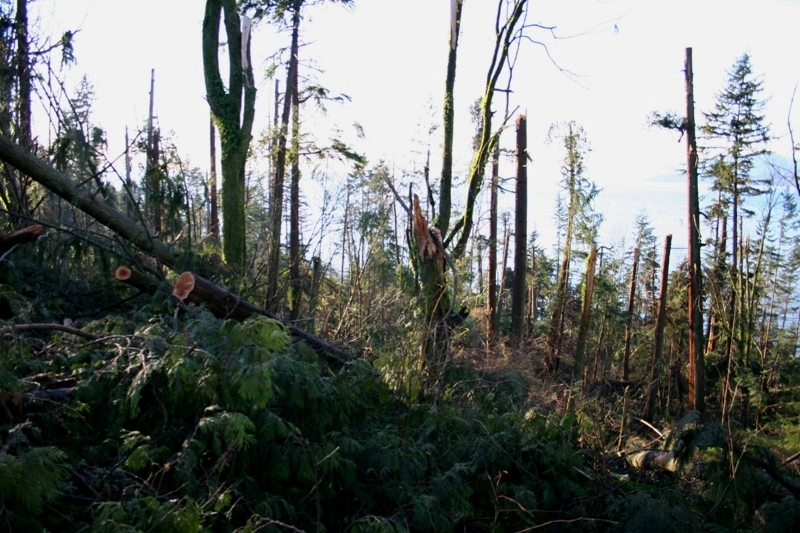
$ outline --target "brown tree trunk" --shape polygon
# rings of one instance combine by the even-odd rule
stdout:
[[[292,113],[291,171],[290,200],[290,226],[289,269],[290,291],[289,305],[290,309],[290,319],[295,322],[299,317],[302,288],[302,283],[300,271],[300,262],[301,258],[300,245],[300,171],[299,163],[300,153],[299,112],[299,89],[296,82],[291,93]],[[299,57],[294,59],[299,62]]]
[[[662,355],[663,347],[663,338],[666,316],[666,305],[668,284],[669,256],[670,256],[672,235],[667,235],[665,239],[661,273],[661,279],[657,322],[656,326],[653,358],[648,386],[646,394],[644,410],[642,417],[645,421],[652,421],[656,392],[658,388],[659,372],[659,366]]]
[[[704,412],[704,350],[702,304],[702,275],[700,245],[700,218],[698,184],[698,160],[695,130],[693,87],[692,49],[687,47],[685,61],[687,118],[686,122],[687,146],[688,213],[689,217],[688,232],[688,264],[689,268],[688,307],[689,341],[689,408]]]
[[[173,296],[182,301],[206,306],[212,314],[220,318],[227,318],[239,321],[243,321],[253,315],[262,315],[277,320],[275,316],[233,293],[191,272],[183,272],[176,281],[173,291]],[[297,327],[284,324],[292,335],[305,342],[311,347],[321,351],[340,362],[352,359],[352,355]]]
[[[591,304],[593,291],[597,253],[597,246],[593,245],[588,258],[586,270],[586,280],[584,289],[582,313],[576,349],[574,374],[581,372],[584,364],[584,357],[591,315]]]
[[[528,159],[527,142],[527,120],[525,115],[521,114],[516,119],[517,135],[516,178],[515,235],[514,268],[514,279],[512,295],[511,318],[511,333],[517,343],[521,343],[523,339],[523,328],[526,291],[525,292],[527,257],[527,163]]]
[[[174,267],[180,255],[170,246],[151,236],[141,227],[92,194],[89,190],[81,188],[66,176],[35,156],[29,153],[5,136],[0,133],[0,160],[5,161],[80,209],[117,233],[131,244],[147,252],[153,253],[160,261],[168,266]]]
[[[633,261],[628,303],[627,310],[625,335],[624,340],[624,347],[622,367],[622,381],[628,381],[629,377],[629,364],[631,348],[632,323],[634,311],[635,297],[635,289],[636,289],[639,254],[639,248],[635,247],[633,253]]]
[[[280,305],[279,290],[280,259],[281,243],[281,231],[283,212],[283,193],[286,168],[287,150],[287,138],[292,108],[292,96],[298,89],[298,68],[300,11],[296,8],[292,18],[292,29],[291,44],[286,86],[280,124],[278,132],[278,145],[275,164],[275,174],[272,189],[270,210],[271,220],[271,239],[270,244],[268,293],[272,312],[277,311]]]
[[[17,95],[18,105],[18,126],[17,139],[21,146],[29,151],[33,151],[31,117],[31,94],[32,90],[29,51],[28,16],[27,4],[29,0],[17,0],[16,14],[15,18],[17,41],[17,75],[18,91]]]

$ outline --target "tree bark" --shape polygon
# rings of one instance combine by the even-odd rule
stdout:
[[[164,264],[173,268],[180,256],[172,247],[155,238],[149,236],[146,230],[94,196],[90,191],[80,188],[67,177],[36,156],[29,153],[5,136],[0,133],[0,158],[38,182],[117,233],[124,239],[142,250],[153,254]]]
[[[216,151],[216,131],[212,114],[210,118],[209,140],[210,156],[209,200],[210,202],[210,218],[208,224],[208,234],[219,240],[219,221],[218,206],[217,183],[217,167],[216,162],[217,158]]]
[[[689,268],[688,307],[689,341],[689,408],[703,412],[705,407],[704,402],[704,350],[702,304],[702,281],[699,196],[698,179],[698,158],[696,142],[693,88],[692,48],[686,48],[685,73],[687,114],[686,118],[687,148],[688,210],[689,219],[688,230],[688,264]]]
[[[301,258],[300,247],[300,174],[299,159],[300,155],[299,110],[299,89],[296,82],[291,93],[292,113],[291,169],[290,204],[290,231],[289,268],[290,290],[289,304],[290,310],[290,319],[295,322],[299,317],[302,288],[302,281],[300,275],[300,262]],[[294,61],[299,62],[299,58],[295,56]]]
[[[666,308],[669,260],[671,245],[672,235],[667,235],[665,239],[661,273],[661,279],[657,322],[655,334],[655,342],[653,358],[648,387],[646,394],[645,407],[642,418],[646,421],[651,422],[654,408],[655,394],[658,388],[659,370],[659,366],[662,355],[663,347],[663,338],[666,316]]]
[[[461,25],[461,16],[463,5],[463,0],[454,0],[454,11],[451,15],[451,33],[447,67],[446,81],[443,111],[443,161],[440,188],[439,214],[436,225],[442,234],[446,235],[449,228],[451,209],[451,198],[453,155],[454,111],[454,89],[456,74],[456,66],[458,41]]]
[[[492,170],[490,192],[489,250],[488,251],[488,297],[489,319],[489,345],[493,344],[497,336],[499,320],[498,307],[497,266],[498,232],[498,198],[499,176],[499,148],[495,147],[492,157]]]
[[[217,318],[226,318],[241,321],[255,314],[278,320],[274,315],[231,292],[191,272],[185,272],[177,279],[173,295],[180,300],[206,306]],[[343,362],[353,359],[352,355],[329,343],[307,332],[292,325],[284,324],[293,336],[305,342],[311,347],[322,352],[338,362]]]
[[[44,233],[44,228],[40,225],[33,225],[4,235],[0,235],[0,260],[15,247],[19,244],[34,242]]]
[[[587,261],[586,272],[586,280],[584,288],[582,314],[576,349],[575,360],[575,373],[580,372],[584,362],[585,349],[587,340],[591,314],[591,303],[592,299],[597,255],[597,246],[593,244]]]
[[[516,186],[515,229],[514,281],[512,297],[511,318],[511,333],[517,343],[521,343],[523,339],[523,328],[525,311],[527,251],[527,165],[528,158],[527,143],[527,117],[521,114],[517,118],[516,125],[517,129]]]
[[[639,248],[635,247],[633,253],[633,262],[627,310],[625,335],[624,340],[624,348],[622,368],[622,381],[628,381],[629,377],[629,365],[631,346],[632,324],[635,300],[635,289],[636,289],[639,254]]]
[[[284,187],[287,155],[287,139],[292,108],[292,96],[298,89],[298,69],[300,12],[298,7],[292,13],[292,30],[289,62],[287,72],[286,88],[278,133],[278,145],[275,162],[275,173],[272,189],[270,209],[271,223],[271,234],[269,264],[269,275],[268,292],[271,304],[271,311],[276,312],[280,307],[279,289],[280,261]]]
[[[245,210],[245,162],[250,143],[255,110],[256,88],[251,86],[245,86],[245,74],[242,67],[247,64],[248,75],[252,77],[252,63],[249,59],[249,46],[243,58],[241,24],[235,0],[207,0],[202,32],[203,64],[207,99],[220,134],[223,202],[223,252],[225,259],[239,274],[243,273],[246,259]],[[229,77],[226,89],[221,77],[218,53],[221,22],[223,12],[228,49]]]

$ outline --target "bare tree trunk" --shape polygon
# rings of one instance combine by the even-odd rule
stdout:
[[[525,115],[521,114],[517,118],[516,124],[517,128],[517,145],[516,198],[515,221],[514,283],[512,295],[511,320],[511,333],[517,343],[521,343],[524,335],[524,316],[526,292],[525,287],[526,283],[527,247],[527,164],[528,159],[527,142],[527,120]]]
[[[499,333],[499,325],[505,300],[506,292],[505,288],[506,284],[506,280],[507,264],[509,252],[510,232],[511,234],[510,228],[508,224],[508,220],[504,217],[504,234],[502,268],[500,284],[498,296],[497,312],[495,318],[495,331]]]
[[[287,138],[292,108],[292,94],[297,91],[298,81],[299,28],[300,20],[300,13],[298,8],[293,14],[292,21],[292,30],[290,54],[280,127],[278,131],[278,146],[276,155],[275,172],[272,190],[270,210],[271,218],[271,240],[270,244],[268,293],[271,309],[274,313],[280,307],[279,290],[280,258],[281,244],[281,231],[283,212],[283,193],[286,169],[287,147]]]
[[[698,160],[695,130],[692,58],[692,49],[687,47],[685,64],[687,118],[686,122],[687,144],[688,213],[689,217],[688,232],[688,264],[689,268],[688,307],[689,341],[689,408],[704,412],[704,350],[702,304],[702,278],[698,181]]]
[[[490,191],[490,210],[488,264],[488,297],[489,319],[489,345],[493,344],[496,339],[498,328],[498,298],[497,275],[497,252],[498,242],[497,238],[498,222],[498,197],[499,175],[499,148],[495,147],[492,156],[492,171]]]
[[[33,145],[31,119],[31,95],[32,91],[30,61],[29,55],[28,12],[27,8],[28,0],[17,0],[15,21],[17,40],[17,75],[18,91],[17,95],[18,105],[18,126],[17,139],[20,145],[27,150],[32,152]]]
[[[209,187],[210,209],[210,218],[208,224],[208,234],[219,240],[219,222],[218,207],[217,184],[216,149],[216,132],[212,116],[210,119],[210,172]]]
[[[639,257],[639,248],[635,247],[633,253],[633,261],[628,303],[627,310],[625,335],[624,340],[624,347],[622,367],[622,377],[623,381],[628,381],[629,377],[629,365],[631,346],[632,323],[634,311],[635,295]]]
[[[584,357],[591,315],[591,304],[593,291],[597,253],[597,246],[593,245],[588,258],[586,270],[586,280],[584,288],[582,314],[576,349],[574,375],[581,371],[584,363]]]
[[[663,347],[663,338],[666,316],[666,305],[668,284],[669,256],[670,256],[672,235],[667,235],[665,239],[664,250],[662,262],[660,291],[658,309],[658,314],[655,335],[655,342],[653,358],[642,418],[646,421],[651,422],[653,414],[655,395],[658,388],[659,372],[659,366],[662,355]]]
[[[537,282],[536,275],[536,247],[534,243],[531,247],[530,267],[532,275],[529,289],[528,302],[528,309],[527,313],[528,319],[528,328],[530,333],[532,334],[534,325],[537,319],[536,298],[537,300],[536,283]]]
[[[300,175],[299,160],[300,156],[299,109],[299,90],[296,83],[291,94],[292,108],[291,174],[290,199],[290,235],[289,266],[290,294],[289,303],[291,320],[296,321],[299,317],[302,288],[302,282],[300,272],[300,189],[299,185]],[[294,59],[299,62],[299,57]]]

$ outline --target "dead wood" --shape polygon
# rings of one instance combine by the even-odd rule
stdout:
[[[184,272],[179,277],[173,289],[173,296],[182,302],[189,302],[204,306],[219,318],[242,321],[253,315],[260,315],[283,322],[272,314],[235,294],[192,272]],[[331,357],[340,363],[354,359],[352,355],[337,347],[293,325],[284,323],[287,328],[293,336],[307,343],[310,347]]]
[[[676,472],[679,468],[679,464],[672,451],[654,450],[643,450],[627,455],[627,462],[633,467],[639,469],[653,469],[664,470],[672,472]]]
[[[43,226],[39,225],[33,225],[4,235],[0,235],[0,260],[15,247],[20,244],[35,242],[44,232]]]
[[[66,176],[38,157],[30,153],[0,133],[0,159],[8,163],[72,204],[118,234],[133,245],[156,256],[161,263],[173,268],[180,254],[171,247],[158,239],[151,236],[142,226],[123,215],[101,199],[96,198],[92,191],[81,187]]]
[[[138,289],[142,292],[149,294],[154,294],[158,288],[159,282],[154,278],[144,273],[140,272],[129,266],[125,265],[119,265],[114,272],[114,278],[129,285]]]
[[[14,331],[29,331],[33,330],[48,331],[60,331],[91,340],[97,340],[101,338],[100,336],[72,327],[53,323],[30,323],[28,324],[20,324],[12,325],[11,328]]]

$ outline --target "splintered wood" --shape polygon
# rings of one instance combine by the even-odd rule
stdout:
[[[440,272],[444,272],[444,258],[441,251],[442,245],[442,240],[441,233],[437,227],[429,228],[427,221],[422,213],[418,195],[415,194],[413,201],[413,228],[419,256],[421,262],[425,263],[429,258],[433,258],[437,263]]]

